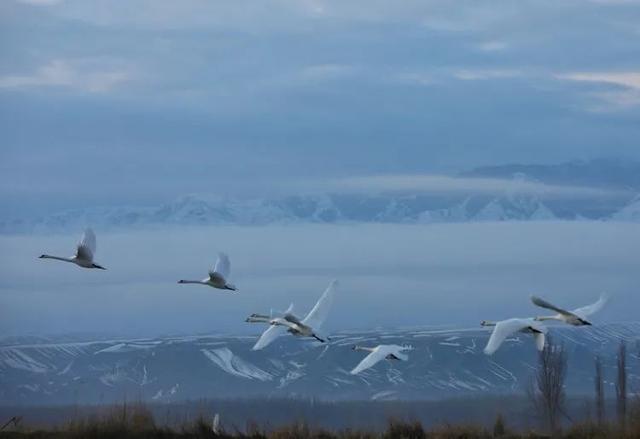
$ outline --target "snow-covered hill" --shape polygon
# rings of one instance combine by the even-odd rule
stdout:
[[[613,220],[623,221],[627,221],[640,222],[640,195],[637,198],[633,200],[627,205],[611,216]]]
[[[102,230],[119,230],[140,227],[167,225],[213,225],[220,224],[257,225],[307,222],[320,223],[353,222],[413,223],[431,223],[484,221],[575,220],[588,219],[595,220],[640,221],[640,208],[637,200],[621,205],[617,210],[605,209],[593,213],[593,203],[589,200],[582,200],[578,205],[550,203],[533,196],[507,196],[497,197],[475,196],[441,199],[419,195],[409,196],[366,196],[325,194],[321,195],[291,197],[275,200],[224,200],[210,201],[194,196],[187,196],[158,207],[108,207],[68,210],[38,218],[0,221],[0,234],[22,233],[75,232],[89,225]]]
[[[257,337],[209,336],[169,337],[153,339],[74,341],[7,340],[0,345],[0,404],[98,403],[137,398],[153,401],[175,401],[208,397],[285,396],[319,397],[325,399],[434,399],[472,394],[524,392],[536,363],[536,351],[530,336],[523,334],[509,339],[493,357],[487,357],[482,351],[489,333],[479,329],[449,330],[423,328],[407,330],[354,331],[334,334],[330,343],[326,345],[285,336],[263,351],[250,350]],[[614,374],[614,350],[622,338],[629,343],[631,387],[640,385],[638,349],[640,341],[640,322],[579,328],[561,327],[552,330],[552,338],[568,347],[570,362],[567,387],[570,393],[588,393],[592,390],[593,358],[597,354],[604,358],[607,386],[611,385]],[[348,373],[364,355],[351,349],[355,343],[363,345],[386,343],[411,344],[410,362],[384,362],[356,377]]]

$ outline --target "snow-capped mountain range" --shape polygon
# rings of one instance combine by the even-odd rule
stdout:
[[[89,225],[105,230],[158,225],[209,225],[222,224],[259,225],[275,223],[310,222],[320,223],[353,222],[418,223],[484,221],[571,220],[591,220],[640,221],[640,165],[616,161],[592,161],[550,166],[512,165],[497,167],[478,168],[457,176],[468,180],[489,178],[515,182],[526,181],[547,185],[595,188],[610,192],[606,195],[551,196],[518,189],[517,183],[501,193],[479,193],[472,190],[449,193],[408,192],[398,193],[331,193],[288,196],[270,199],[238,199],[220,198],[220,194],[209,196],[188,195],[160,206],[142,207],[136,206],[96,207],[68,210],[34,218],[0,219],[0,233],[62,232],[75,231]]]
[[[258,336],[231,336],[209,335],[139,339],[72,341],[68,340],[10,339],[0,340],[0,404],[21,404],[30,405],[121,402],[127,398],[166,402],[203,398],[282,397],[311,397],[329,400],[370,399],[432,399],[479,394],[523,393],[531,379],[536,363],[536,351],[530,335],[522,334],[509,338],[495,355],[487,357],[482,351],[490,332],[480,329],[463,330],[430,328],[416,328],[399,330],[353,331],[334,333],[328,345],[284,335],[262,351],[251,351]],[[570,394],[592,394],[594,355],[604,359],[606,391],[612,393],[615,374],[615,351],[621,339],[629,343],[629,388],[635,389],[640,383],[640,322],[586,327],[557,326],[550,331],[552,339],[567,346],[569,360],[567,389]],[[381,343],[412,345],[408,362],[383,362],[357,376],[348,373],[363,357],[363,353],[351,349],[353,345],[374,346]]]

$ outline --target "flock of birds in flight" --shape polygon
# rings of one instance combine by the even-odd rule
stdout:
[[[554,311],[555,315],[529,318],[514,318],[495,322],[482,320],[481,325],[494,328],[484,351],[488,355],[492,355],[508,337],[520,332],[532,334],[538,350],[543,350],[548,329],[544,321],[558,321],[575,326],[591,325],[587,318],[602,309],[608,300],[608,296],[602,295],[597,302],[571,311],[560,308],[538,297],[532,296],[531,301],[536,306]],[[253,351],[265,348],[284,332],[289,332],[295,336],[310,337],[324,343],[330,339],[320,331],[329,311],[337,284],[334,279],[311,310],[303,319],[294,315],[293,304],[279,316],[252,314],[245,321],[252,323],[264,323],[268,326],[254,346]],[[373,366],[382,359],[408,361],[408,355],[402,352],[413,349],[409,346],[391,345],[379,345],[375,347],[353,346],[355,351],[366,351],[370,353],[350,372],[355,375]],[[58,260],[73,263],[83,268],[106,270],[102,266],[95,263],[94,258],[96,251],[96,238],[92,229],[86,229],[76,249],[75,255],[69,258],[42,254],[40,258]],[[219,289],[237,291],[236,287],[229,282],[231,267],[230,260],[226,254],[220,253],[214,267],[209,273],[208,277],[202,280],[178,280],[179,284],[200,284]]]

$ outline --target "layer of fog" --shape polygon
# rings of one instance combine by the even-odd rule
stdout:
[[[636,320],[640,303],[638,257],[640,246],[640,226],[633,224],[586,222],[499,223],[424,225],[300,225],[249,227],[224,226],[216,227],[171,228],[131,233],[98,233],[97,262],[107,267],[108,271],[84,270],[71,264],[36,259],[40,253],[70,255],[79,236],[0,236],[0,335],[90,333],[142,336],[196,332],[255,333],[263,328],[243,323],[247,314],[285,308],[292,301],[299,312],[306,312],[333,277],[342,282],[327,326],[332,329],[438,325],[477,327],[480,320],[532,315],[539,311],[529,303],[528,296],[535,292],[562,306],[573,307],[591,303],[603,290],[612,294],[613,302],[595,321]],[[229,252],[232,262],[232,280],[241,290],[235,294],[196,285],[176,285],[178,278],[203,279],[219,251]]]

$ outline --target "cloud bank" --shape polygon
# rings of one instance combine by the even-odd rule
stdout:
[[[526,194],[552,198],[582,198],[619,196],[622,192],[595,188],[575,186],[552,185],[517,177],[513,179],[483,178],[469,178],[438,175],[383,175],[377,176],[352,177],[338,180],[329,185],[335,190],[369,192],[373,191],[384,192],[431,193],[465,193],[474,194],[497,195],[508,193]]]
[[[25,212],[103,205],[153,204],[188,193],[219,191],[226,195],[250,195],[287,182],[294,186],[309,180],[333,181],[355,175],[399,175],[448,174],[478,166],[508,163],[550,163],[610,156],[640,159],[637,141],[640,136],[637,73],[640,69],[640,47],[636,44],[640,7],[637,3],[565,1],[479,3],[465,0],[453,7],[446,1],[288,1],[149,1],[111,2],[99,0],[9,1],[0,4],[0,21],[4,43],[0,48],[0,129],[4,138],[0,153],[0,203],[19,217]]]

